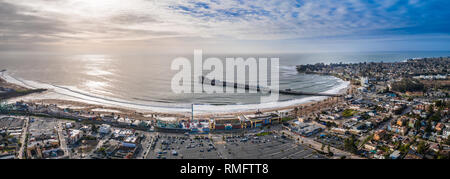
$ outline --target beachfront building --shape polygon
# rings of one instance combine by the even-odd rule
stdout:
[[[99,129],[99,133],[102,134],[109,134],[111,131],[111,126],[107,124],[102,124]]]
[[[295,109],[284,109],[286,110],[282,110],[278,111],[278,116],[279,114],[280,118],[290,117],[294,115],[292,114],[294,110]]]
[[[72,130],[69,130],[69,134],[68,141],[69,144],[73,144],[77,142],[78,142],[78,140],[82,137],[83,133],[81,130],[74,129],[70,129]]]
[[[239,115],[238,118],[240,119],[242,126],[242,128],[252,128],[252,122],[244,115]]]
[[[157,118],[156,119],[156,125],[157,127],[166,128],[181,128],[181,126],[177,118],[175,117],[159,117]]]
[[[157,116],[156,121],[155,129],[160,132],[166,132],[181,133],[190,132],[190,129],[186,128],[183,127],[183,125],[182,120],[180,120],[176,117],[158,117]]]
[[[182,126],[183,129],[187,129],[190,130],[191,133],[206,134],[210,132],[210,123],[211,119],[196,119],[192,121],[191,120],[187,120],[185,119],[180,122]]]
[[[369,85],[369,78],[367,77],[361,77],[360,81],[361,85],[361,86],[366,87],[370,86]]]
[[[212,123],[211,124],[211,129],[216,130],[227,130],[238,129],[242,129],[242,124],[240,118],[235,116],[224,116],[222,117],[216,117],[214,118]]]
[[[291,131],[298,135],[304,136],[308,137],[318,133],[325,129],[324,128],[316,124],[312,123],[306,123],[298,121],[294,121],[291,126]]]
[[[241,121],[243,121],[245,127],[248,128],[248,121],[250,125],[250,128],[256,128],[271,124],[275,123],[279,123],[281,121],[281,117],[278,114],[274,113],[256,113],[258,114],[246,115],[240,116]]]
[[[213,130],[230,130],[234,129],[255,128],[262,127],[266,125],[275,124],[277,124],[281,122],[281,116],[276,113],[255,113],[257,114],[246,115],[232,116],[228,116],[216,117],[211,120],[210,125],[210,129]]]

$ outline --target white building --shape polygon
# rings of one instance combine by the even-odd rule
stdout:
[[[68,129],[73,127],[73,124],[71,123],[66,123],[66,128]]]
[[[72,144],[77,142],[82,136],[82,131],[80,130],[72,129],[74,130],[70,130],[69,133],[69,141],[68,139],[69,143],[71,143]]]
[[[369,81],[367,77],[361,77],[361,82],[360,80],[361,86],[367,87],[369,84],[369,82],[367,81]]]
[[[450,134],[450,128],[445,128],[443,131],[443,136],[444,138],[448,138],[448,137]]]
[[[107,134],[111,132],[111,126],[107,124],[102,124],[99,129],[99,132],[102,134]]]

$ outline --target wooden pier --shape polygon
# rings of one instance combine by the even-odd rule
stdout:
[[[296,91],[289,89],[280,90],[276,91],[269,89],[271,88],[258,86],[253,86],[245,84],[232,83],[213,79],[213,80],[207,78],[203,76],[201,76],[200,83],[205,84],[213,86],[221,86],[225,87],[230,86],[234,87],[236,89],[244,89],[248,91],[250,90],[254,90],[261,93],[267,93],[278,92],[279,94],[288,95],[299,95],[316,96],[320,96],[339,97],[343,95],[339,94],[335,94],[321,93],[308,92]]]

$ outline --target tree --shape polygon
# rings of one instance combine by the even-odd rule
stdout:
[[[366,120],[370,119],[370,116],[369,115],[365,113],[366,114],[361,115],[361,118],[365,120]]]
[[[430,105],[428,108],[427,112],[430,114],[433,114],[434,113],[434,109],[433,105]]]
[[[97,133],[98,131],[98,127],[96,125],[92,124],[91,128],[94,133]]]
[[[344,118],[345,117],[350,117],[352,116],[357,112],[351,109],[345,109],[342,114]]]
[[[450,145],[450,137],[448,137],[446,141],[446,144],[449,145]],[[450,152],[449,153],[450,155]]]
[[[433,132],[432,131],[432,127],[430,119],[426,124],[425,131],[427,133]]]
[[[424,153],[428,150],[428,146],[426,142],[423,141],[419,142],[419,143],[417,147],[417,152],[420,154],[426,154]]]
[[[353,135],[349,138],[345,139],[344,144],[344,146],[345,150],[349,151],[353,153],[356,153],[358,149],[357,148],[356,140],[354,136]]]
[[[399,151],[405,154],[406,153],[407,153],[409,149],[409,145],[407,144],[403,145],[402,144],[399,148]]]
[[[416,120],[414,126],[416,130],[419,130],[421,125],[420,120]]]
[[[398,91],[403,93],[407,91],[423,91],[425,90],[425,86],[419,81],[415,79],[404,79],[400,81],[393,84],[392,85],[392,90],[394,91]]]
[[[441,107],[443,103],[441,100],[436,100],[435,102],[434,100],[434,105],[438,107]]]
[[[381,106],[377,106],[376,109],[377,112],[383,112],[385,109],[382,107]]]
[[[432,114],[429,119],[432,121],[439,122],[441,119],[441,110],[439,110]]]
[[[327,121],[326,123],[326,127],[329,128],[330,128],[338,125],[336,123]]]

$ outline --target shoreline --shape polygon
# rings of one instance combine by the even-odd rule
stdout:
[[[116,113],[130,115],[137,117],[141,116],[141,117],[145,118],[156,115],[161,116],[191,117],[191,108],[176,108],[164,107],[150,106],[122,103],[121,101],[96,99],[90,98],[87,96],[81,96],[88,99],[77,98],[77,94],[73,94],[73,96],[57,91],[62,89],[48,89],[45,92],[37,94],[31,94],[19,97],[7,99],[8,103],[20,101],[47,104],[54,104],[62,108],[68,108],[78,110],[85,110],[101,114],[107,114]],[[194,116],[199,117],[208,117],[247,114],[253,114],[257,111],[266,112],[274,112],[284,110],[291,110],[302,107],[325,101],[333,97],[313,96],[309,97],[267,104],[223,105],[225,106],[208,105],[194,106]],[[10,83],[28,88],[33,88],[33,86],[26,83],[33,82],[15,78],[2,72],[1,78]],[[350,82],[343,79],[339,78],[343,82],[329,91],[334,94],[345,94],[346,92],[351,86]]]

